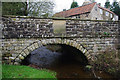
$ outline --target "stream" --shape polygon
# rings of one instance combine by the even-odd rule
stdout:
[[[80,78],[95,78],[95,76],[94,76],[92,71],[88,70],[87,71],[85,67],[88,63],[87,59],[82,53],[82,52],[73,47],[65,45],[46,45],[48,46],[43,46],[35,50],[22,61],[22,64],[25,65],[32,65],[40,67],[38,68],[43,68],[51,70],[56,72],[57,74],[57,76],[55,76],[59,79],[57,80],[62,80],[64,78],[77,78],[75,79]],[[105,78],[103,79],[108,79],[113,78],[112,76],[102,71],[95,71],[95,75],[100,78],[102,79]]]

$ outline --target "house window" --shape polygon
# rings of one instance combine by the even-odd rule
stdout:
[[[115,21],[115,18],[113,18],[113,21]]]
[[[109,16],[109,12],[106,12],[106,16]]]
[[[97,7],[95,7],[96,12],[97,11]]]
[[[80,17],[78,16],[76,16],[76,19]]]
[[[118,20],[118,16],[114,15],[114,20]]]
[[[110,14],[111,19],[113,16],[113,14]]]
[[[118,16],[116,16],[116,20],[118,20]]]
[[[86,14],[86,17],[88,17],[88,14]]]
[[[76,15],[76,20],[78,18],[79,20],[80,16],[79,14],[77,17]]]
[[[101,8],[100,10],[100,14],[103,14],[103,10]]]

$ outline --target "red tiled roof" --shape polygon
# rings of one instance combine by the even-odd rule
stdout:
[[[79,14],[82,14],[90,12],[93,8],[96,3],[97,2],[86,5],[75,8],[67,10],[68,11],[63,11],[55,14],[54,16],[59,17],[67,17]]]
[[[109,12],[113,14],[116,14],[114,12],[110,11],[110,10],[105,8],[98,5],[98,8],[102,9]]]

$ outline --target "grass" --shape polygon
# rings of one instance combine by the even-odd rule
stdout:
[[[40,70],[32,68],[33,67],[25,66],[12,65],[8,65],[4,64],[3,66],[2,64],[2,78],[55,78],[53,79],[57,80],[56,77],[56,73],[55,72],[44,69],[40,69]]]
[[[0,80],[2,79],[2,65],[0,60]]]

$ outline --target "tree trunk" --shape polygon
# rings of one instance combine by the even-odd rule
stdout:
[[[27,7],[28,5],[26,1],[25,4],[25,8],[24,15],[27,16],[28,15],[27,11]]]

